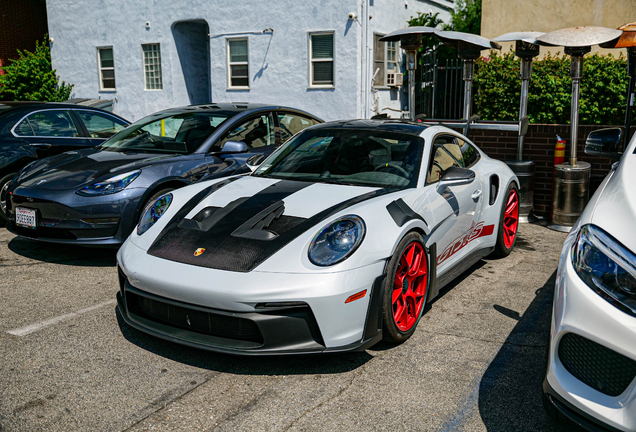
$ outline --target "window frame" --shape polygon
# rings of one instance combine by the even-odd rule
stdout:
[[[142,64],[142,68],[144,85],[144,91],[163,91],[163,72],[161,52],[161,46],[160,42],[152,42],[148,43],[141,43]],[[155,45],[158,47],[159,59],[159,68],[160,84],[161,88],[148,88],[146,73],[146,59],[145,55],[144,46],[152,46]]]
[[[31,111],[26,114],[18,120],[10,130],[12,135],[17,138],[59,139],[84,139],[88,138],[84,134],[84,124],[78,124],[78,120],[76,119],[72,109],[68,108],[52,108],[50,109],[43,109]],[[28,119],[31,115],[42,112],[49,112],[51,111],[64,111],[68,113],[70,119],[78,134],[76,137],[65,137],[41,135],[36,135],[30,122]],[[26,135],[19,135],[14,131],[20,123],[26,119],[34,135],[24,136]]]
[[[227,80],[227,90],[250,90],[249,81],[250,76],[249,59],[249,37],[231,37],[226,39],[226,58]],[[230,47],[230,42],[233,41],[243,41],[243,39],[246,43],[247,53],[247,62],[231,62]],[[232,86],[232,70],[231,65],[243,65],[247,66],[247,76],[248,86]]]
[[[389,63],[395,63],[395,68],[393,73],[399,74],[399,62],[398,60],[399,56],[399,52],[398,48],[397,41],[392,42],[380,41],[377,42],[383,44],[382,54],[383,56],[382,60],[384,67],[384,71],[382,80],[378,83],[374,83],[372,86],[377,89],[389,89],[394,86],[389,86],[388,81],[388,75],[389,71],[388,66]],[[389,43],[396,43],[395,50],[395,61],[389,61],[388,58],[389,47]],[[373,53],[373,69],[371,72],[371,77],[375,72],[375,64],[381,61],[376,59],[376,55],[379,53],[374,49]],[[386,35],[385,34],[379,33],[374,33],[374,48],[375,48],[375,39],[377,36],[378,39]]]
[[[336,34],[335,30],[327,30],[323,31],[315,31],[307,33],[308,37],[308,75],[309,83],[308,88],[313,89],[332,89],[336,87]],[[313,45],[312,38],[314,36],[319,36],[322,35],[332,35],[332,41],[333,53],[331,59],[318,59],[314,60],[312,56],[312,49]],[[333,79],[331,84],[313,84],[313,62],[332,62],[332,73]]]
[[[81,112],[94,113],[98,115],[102,115],[106,117],[110,117],[114,119],[113,122],[115,123],[120,122],[124,123],[122,130],[129,126],[132,124],[110,113],[105,111],[99,111],[81,108],[72,108],[71,110],[81,124],[83,128],[87,138],[93,140],[105,140],[111,138],[102,138],[92,137],[87,125],[83,118],[80,115]]]
[[[453,134],[446,132],[441,132],[436,134],[431,141],[431,149],[429,153],[429,159],[426,167],[424,184],[425,188],[427,186],[438,184],[442,176],[434,182],[429,182],[428,179],[429,175],[429,171],[432,166],[433,161],[435,156],[435,142],[439,136],[444,136],[449,137],[456,141],[459,137]],[[455,158],[451,154],[447,152],[451,158]],[[461,148],[456,142],[455,144],[459,147],[461,153]],[[462,154],[462,161],[463,159],[463,152]]]
[[[110,46],[100,46],[96,47],[97,62],[98,70],[99,92],[117,92],[116,82],[115,61],[114,48],[111,44]],[[101,60],[101,50],[108,49],[112,50],[113,62],[113,67],[102,67]],[[115,82],[115,87],[111,88],[109,87],[107,88],[103,86],[102,70],[113,70],[113,79]]]
[[[263,111],[265,112],[256,113],[252,115],[238,119],[234,123],[230,124],[224,132],[216,139],[215,139],[210,148],[205,152],[210,153],[221,151],[222,146],[229,136],[236,128],[263,116],[268,116],[271,123],[271,129],[270,133],[272,136],[273,143],[271,144],[258,147],[252,147],[248,146],[248,152],[271,148],[279,145],[276,141],[276,130],[278,123],[276,113],[275,111]]]

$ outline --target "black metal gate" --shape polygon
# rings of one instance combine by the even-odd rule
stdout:
[[[448,59],[438,60],[435,51],[421,57],[421,62],[416,72],[416,114],[421,114],[430,119],[461,119],[463,111],[463,92],[462,59]]]

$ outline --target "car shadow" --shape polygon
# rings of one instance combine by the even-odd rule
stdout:
[[[522,316],[498,305],[492,306],[495,310],[518,321],[501,348],[486,370],[480,381],[478,397],[479,413],[488,431],[552,431],[556,432],[575,431],[582,431],[582,429],[575,429],[573,425],[561,426],[545,416],[542,403],[542,385],[544,370],[544,359],[551,322],[552,303],[556,274],[556,270],[543,286],[535,291],[535,297]]]
[[[143,349],[165,358],[194,367],[208,370],[239,375],[262,375],[266,376],[279,375],[318,374],[330,374],[348,372],[356,369],[371,360],[373,356],[366,352],[361,352],[334,354],[278,356],[238,356],[196,349],[160,339],[144,333],[128,325],[123,319],[118,308],[116,308],[117,321],[122,334],[131,343]]]
[[[19,237],[15,237],[8,242],[8,248],[14,253],[30,259],[51,263],[78,266],[103,267],[114,267],[116,264],[116,257],[117,249],[111,248],[90,248],[74,245],[45,243]]]

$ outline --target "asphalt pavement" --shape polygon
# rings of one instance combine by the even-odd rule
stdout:
[[[545,418],[541,402],[542,371],[558,257],[565,235],[528,223],[520,227],[516,248],[508,258],[499,260],[483,259],[460,277],[428,307],[414,335],[402,346],[382,343],[362,353],[299,357],[234,357],[188,348],[153,338],[126,325],[116,311],[115,296],[118,289],[114,251],[44,244],[18,238],[0,229],[0,431],[112,431],[289,430],[364,431],[368,430],[431,431],[565,431]]]

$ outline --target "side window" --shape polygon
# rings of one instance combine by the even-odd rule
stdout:
[[[108,138],[126,127],[126,124],[122,121],[114,117],[99,112],[85,111],[81,110],[76,112],[79,116],[86,127],[91,138]]]
[[[19,136],[34,136],[34,135],[33,131],[30,126],[27,119],[26,118],[20,122],[14,129],[14,133]]]
[[[229,132],[215,147],[220,150],[225,142],[230,141],[242,141],[250,148],[256,148],[263,147],[275,144],[273,121],[271,114],[265,114],[248,120],[240,124]]]
[[[79,134],[68,112],[61,110],[53,110],[49,111],[44,111],[33,113],[28,117],[28,121],[32,129],[35,136],[50,137],[78,137]]]
[[[461,149],[456,138],[456,137],[448,135],[439,135],[435,137],[432,150],[432,157],[429,164],[427,179],[426,184],[431,184],[437,182],[446,170],[451,167],[465,167]]]
[[[279,125],[280,129],[277,137],[280,144],[286,141],[294,135],[308,127],[319,123],[318,121],[302,116],[296,114],[284,113],[278,113]]]
[[[464,162],[466,168],[470,168],[478,161],[480,157],[479,153],[476,148],[472,145],[456,137],[456,142],[457,142],[461,150]]]

